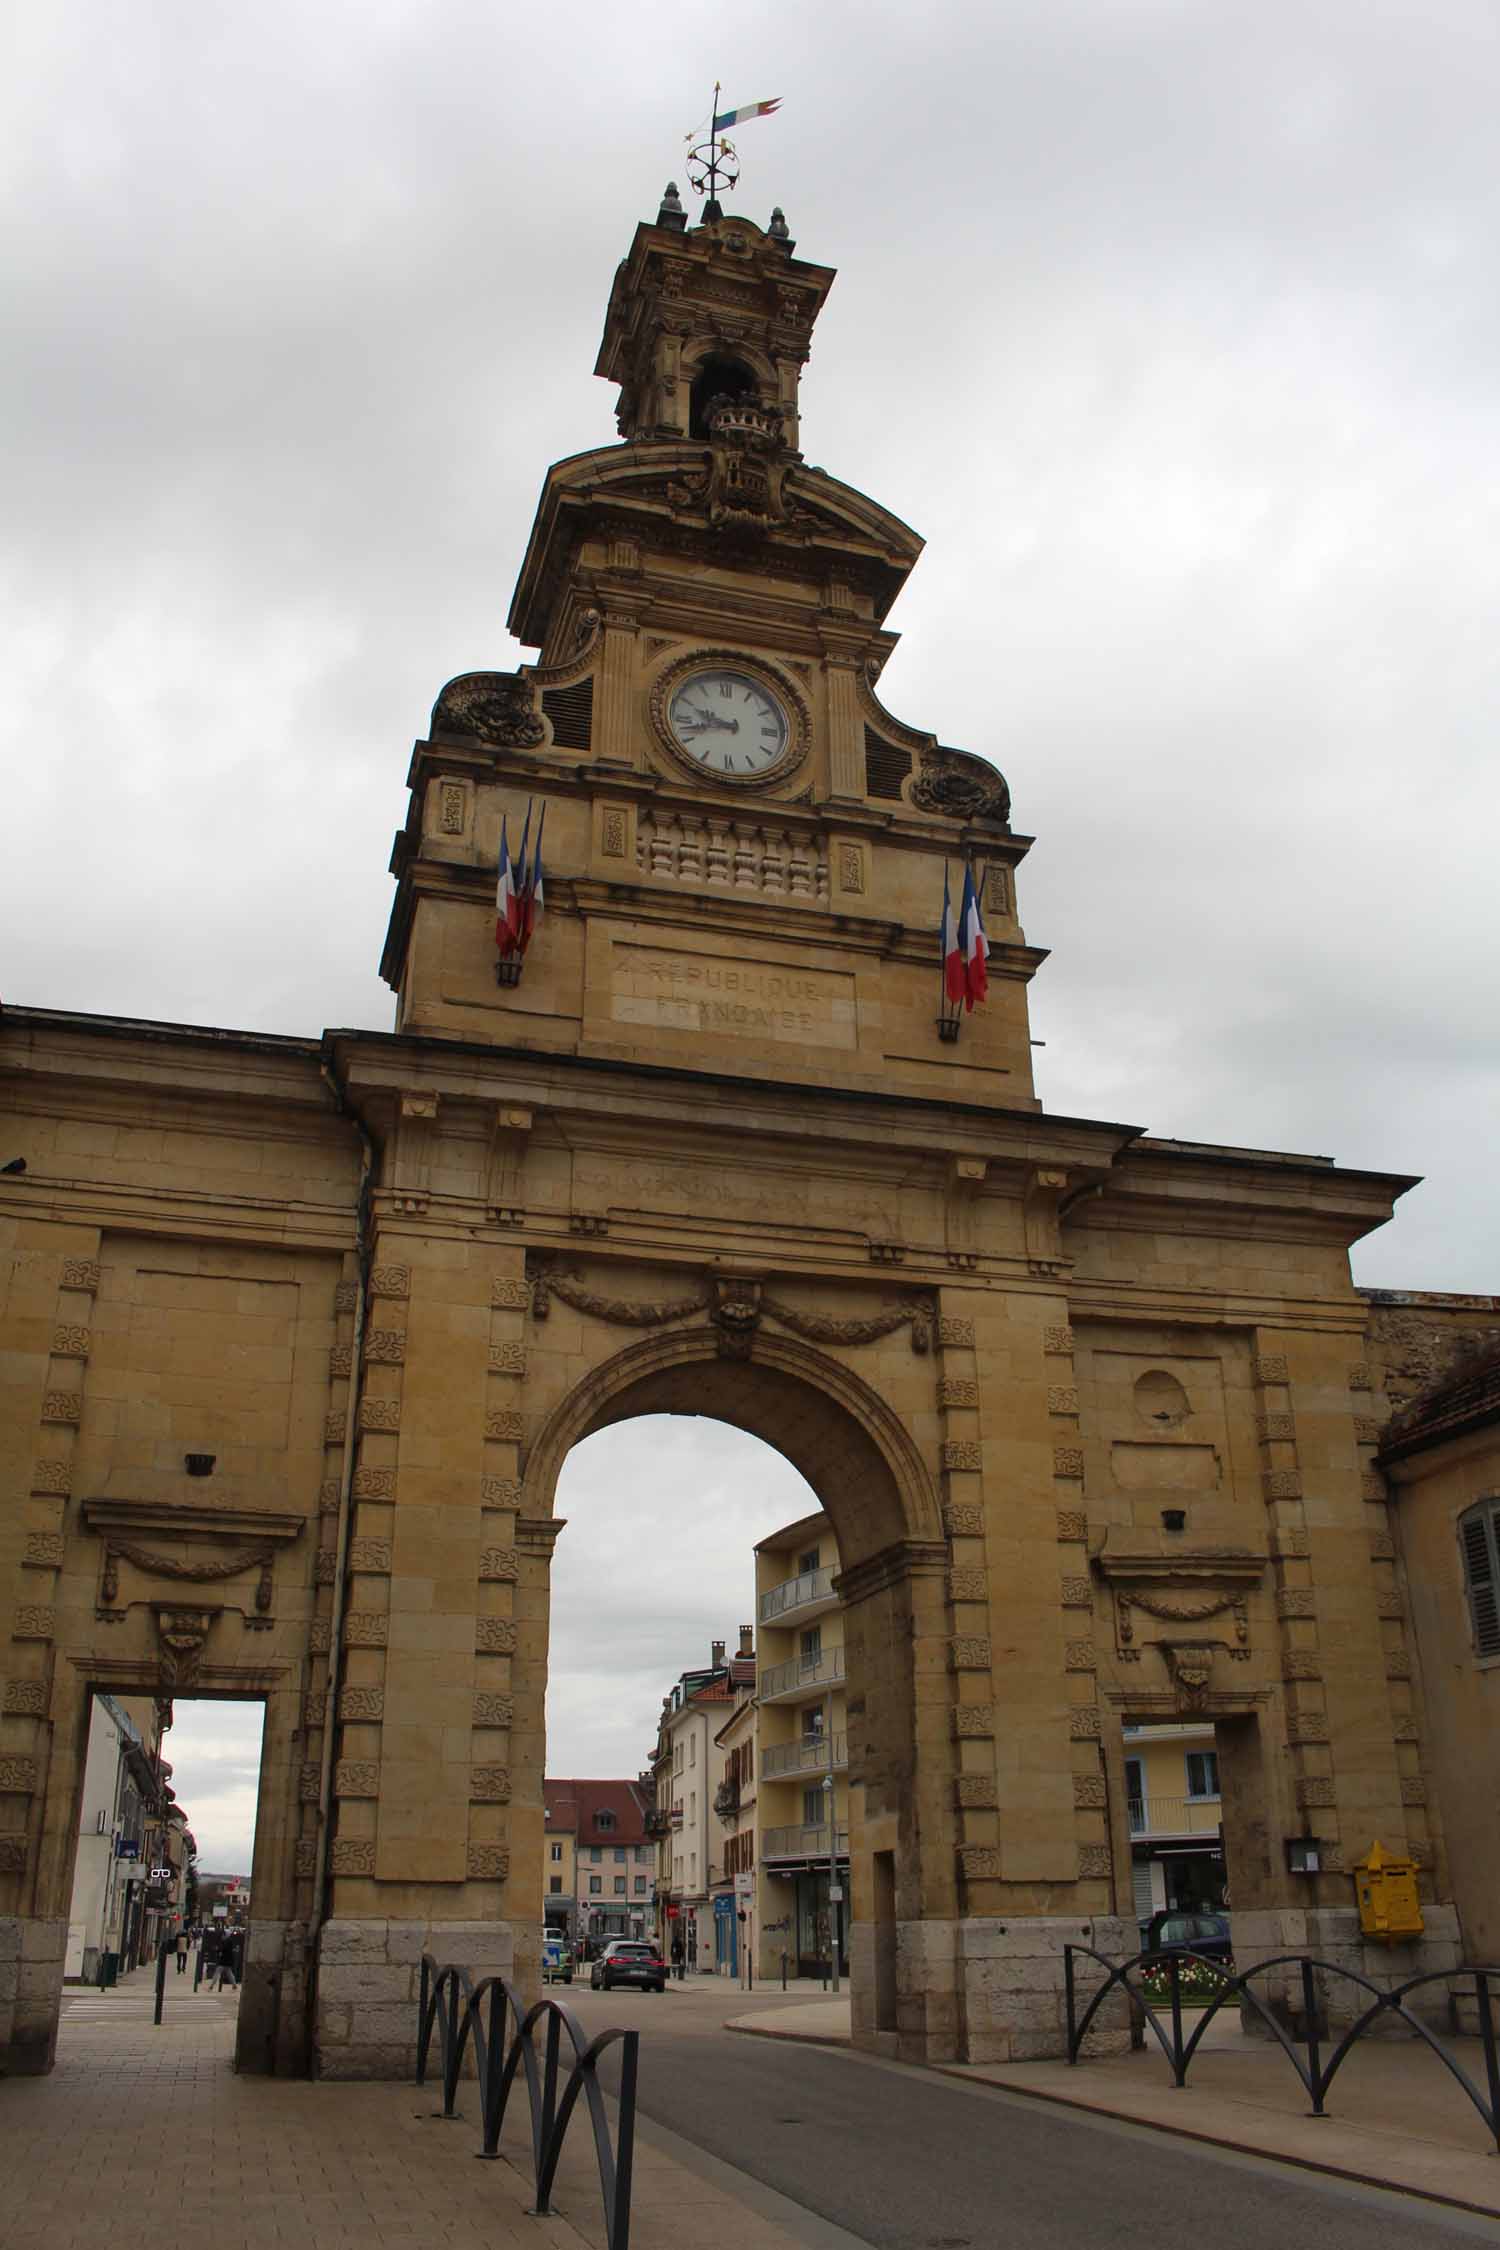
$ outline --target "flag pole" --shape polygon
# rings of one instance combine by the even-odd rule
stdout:
[[[710,119],[709,201],[717,203],[717,128],[718,106],[721,90],[721,82],[715,81]]]

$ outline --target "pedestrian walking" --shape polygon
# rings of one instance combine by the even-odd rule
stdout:
[[[190,1939],[188,1930],[184,1927],[178,1930],[175,1942],[176,1966],[178,1975],[182,1975],[185,1971],[190,1950]]]

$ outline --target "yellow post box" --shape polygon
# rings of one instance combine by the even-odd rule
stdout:
[[[1364,1860],[1356,1863],[1353,1870],[1363,1936],[1382,1942],[1397,1942],[1421,1936],[1425,1927],[1418,1899],[1416,1862],[1389,1854],[1377,1839]]]

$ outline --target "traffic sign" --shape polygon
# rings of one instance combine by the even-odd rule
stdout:
[[[753,1871],[747,1871],[736,1872],[735,1879],[735,1891],[738,1896],[753,1896],[754,1884],[754,1878]]]
[[[832,1886],[829,1892],[830,1903],[842,1903],[844,1899],[844,1891],[842,1886]]]

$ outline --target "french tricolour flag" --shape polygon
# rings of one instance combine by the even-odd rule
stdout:
[[[984,930],[971,866],[966,863],[964,888],[959,919],[958,946],[962,964],[964,1006],[971,1011],[976,1001],[983,1002],[987,995],[987,965],[988,943]]]
[[[506,957],[515,949],[517,926],[517,898],[513,871],[508,848],[506,822],[503,814],[496,894],[496,945],[502,957]]]
[[[724,131],[731,127],[760,117],[774,114],[781,105],[781,96],[773,99],[741,106],[726,112],[715,113],[711,130],[716,134]]]
[[[538,828],[537,840],[529,873],[523,868],[522,884],[518,904],[518,925],[517,948],[523,956],[531,941],[544,906],[542,851],[542,838],[545,822],[546,805],[544,801]]]
[[[963,956],[960,949],[957,925],[953,915],[947,866],[945,862],[945,873],[940,946],[943,965],[943,985],[947,1000],[956,1008],[966,995]]]

